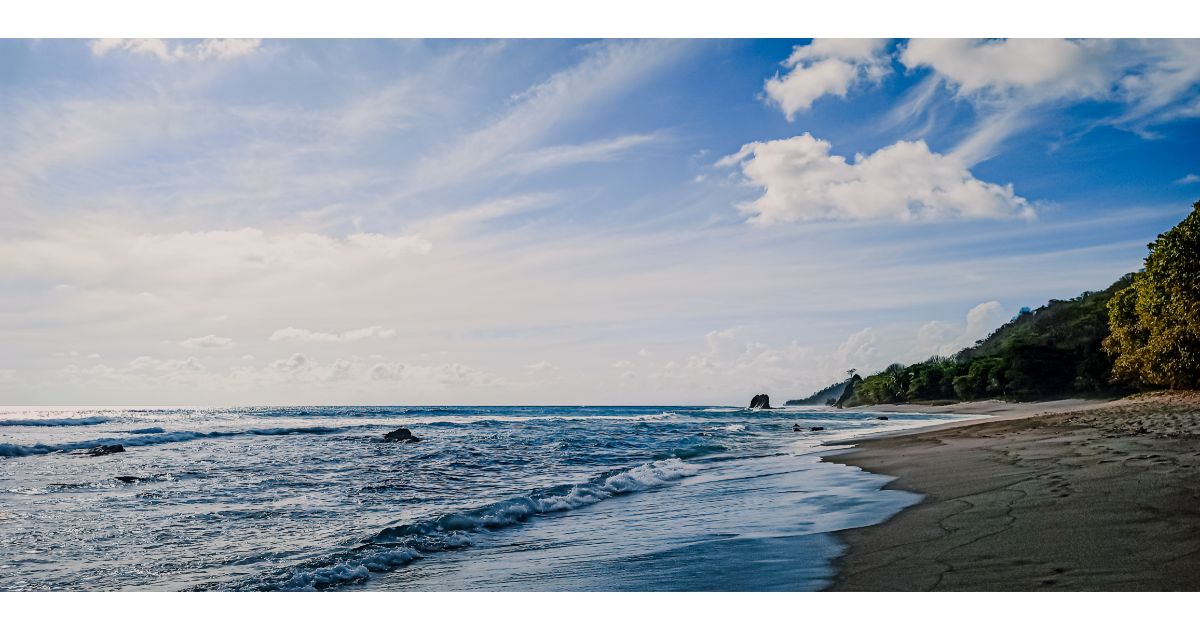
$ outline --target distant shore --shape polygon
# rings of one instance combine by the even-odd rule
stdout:
[[[928,430],[902,432],[857,440],[855,447],[824,459],[897,478],[887,487],[921,493],[925,500],[881,524],[842,532],[849,551],[837,561],[838,574],[830,590],[884,591],[945,590],[1200,590],[1200,392],[1158,394],[1114,401],[1071,400],[1017,404],[989,401],[940,406],[901,405],[858,408],[880,413],[902,412],[988,414]]]

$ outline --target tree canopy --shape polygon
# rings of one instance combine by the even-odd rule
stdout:
[[[1113,368],[1114,378],[1142,387],[1200,388],[1200,200],[1193,205],[1193,211],[1183,221],[1148,245],[1150,251],[1143,271],[1135,276],[1131,285],[1117,293],[1108,303],[1111,333],[1104,341],[1104,349],[1115,357]]]

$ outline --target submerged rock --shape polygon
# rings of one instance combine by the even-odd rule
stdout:
[[[405,428],[399,428],[388,433],[382,438],[386,441],[395,442],[418,442],[419,438],[415,437],[411,432],[411,431]]]
[[[878,416],[874,419],[885,421],[889,419],[888,416]]]
[[[125,452],[123,445],[118,444],[116,445],[103,445],[94,447],[85,451],[86,455],[93,457]]]
[[[751,409],[772,409],[769,403],[769,396],[765,394],[760,394],[753,396],[750,406]]]
[[[825,428],[820,426],[815,426],[817,427],[811,427],[810,431],[821,431],[825,430]]]

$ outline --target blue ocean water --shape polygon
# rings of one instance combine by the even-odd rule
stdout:
[[[65,409],[0,407],[0,590],[817,590],[826,585],[841,547],[832,532],[881,521],[920,498],[909,493],[880,489],[889,479],[819,460],[827,441],[947,421],[947,415],[896,414],[879,421],[871,413],[802,407],[756,411],[731,407],[296,407],[144,409]],[[398,426],[410,428],[422,441],[391,444],[380,437]],[[81,449],[120,443],[127,452],[99,457],[84,456]]]

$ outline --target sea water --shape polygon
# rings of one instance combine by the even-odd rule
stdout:
[[[832,578],[831,562],[842,550],[833,532],[879,522],[920,499],[916,494],[882,489],[888,478],[821,461],[825,442],[948,421],[949,415],[893,414],[886,421],[866,412],[805,407],[763,410],[728,407],[292,407],[139,409],[0,408],[0,590],[818,590]],[[390,443],[381,437],[398,426],[411,429],[420,442]],[[84,448],[121,444],[126,452],[90,458]]]

